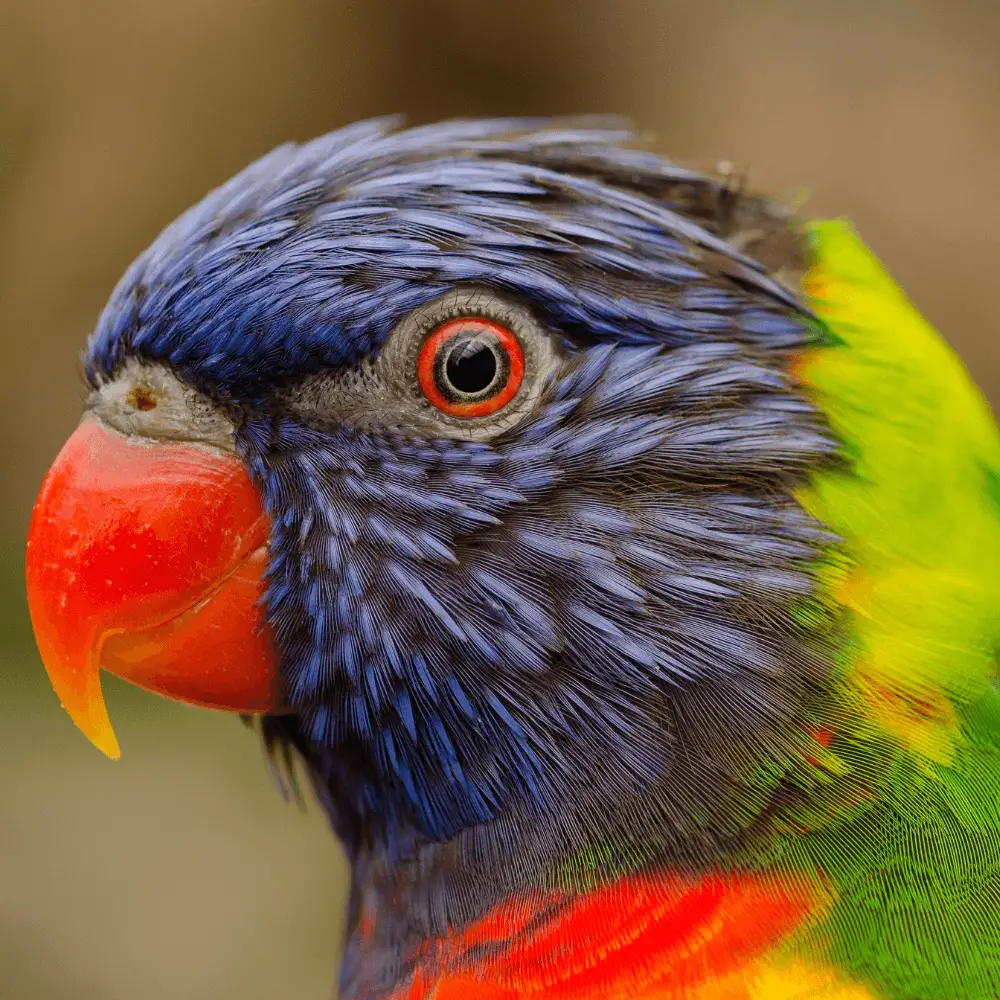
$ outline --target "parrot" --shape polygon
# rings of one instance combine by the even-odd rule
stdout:
[[[693,170],[650,150],[617,118],[509,118],[414,125],[386,116],[269,152],[172,222],[125,272],[85,346],[86,411],[42,483],[27,536],[26,583],[36,644],[57,696],[83,734],[112,759],[120,753],[101,690],[102,669],[165,697],[235,714],[255,730],[279,776],[301,770],[351,869],[338,995],[388,1000],[996,1000],[1000,994],[1000,437],[988,404],[959,360],[845,219],[815,219],[720,172]]]

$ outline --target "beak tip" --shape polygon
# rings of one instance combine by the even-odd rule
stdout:
[[[95,745],[110,759],[116,761],[120,759],[120,749],[116,738],[112,731],[107,739],[100,742],[95,741]]]
[[[103,728],[89,727],[83,731],[93,745],[111,760],[120,760],[120,748],[115,733],[108,723]]]
[[[112,760],[120,760],[120,747],[102,698],[74,706],[69,705],[60,699],[62,706],[67,712],[77,727],[95,747]]]

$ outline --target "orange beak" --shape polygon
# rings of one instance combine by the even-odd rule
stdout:
[[[193,444],[126,437],[87,417],[63,447],[45,478],[33,512],[27,547],[27,594],[36,641],[54,689],[77,726],[102,752],[115,759],[120,753],[101,692],[100,668],[162,695],[199,705],[247,714],[275,710],[280,702],[276,652],[260,605],[269,523],[245,468],[236,457]]]

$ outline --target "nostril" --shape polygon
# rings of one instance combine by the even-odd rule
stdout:
[[[143,387],[137,387],[129,392],[126,398],[129,405],[133,408],[140,411],[147,412],[156,408],[158,404],[156,399],[152,392],[147,388]]]

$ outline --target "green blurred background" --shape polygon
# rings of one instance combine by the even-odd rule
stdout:
[[[729,160],[757,187],[786,194],[807,189],[812,212],[848,214],[923,310],[958,348],[993,401],[1000,400],[1000,325],[996,303],[1000,249],[1000,6],[993,0],[734,0],[730,2],[477,0],[327,2],[300,0],[0,0],[0,336],[4,352],[0,455],[5,494],[0,520],[3,596],[0,612],[0,998],[133,1000],[326,999],[333,982],[344,872],[318,811],[282,804],[253,737],[231,718],[176,706],[107,681],[107,699],[124,752],[119,764],[103,759],[73,728],[50,691],[30,641],[22,592],[23,540],[30,506],[44,470],[78,417],[82,396],[77,353],[109,291],[126,265],[173,216],[253,158],[288,138],[304,139],[362,116],[400,110],[417,122],[459,114],[624,111],[673,156],[698,166]]]

